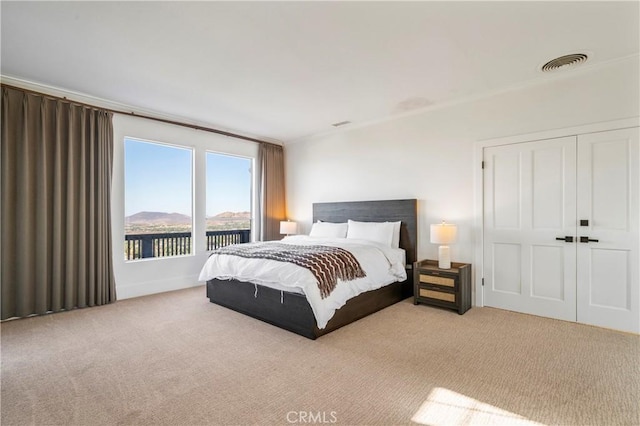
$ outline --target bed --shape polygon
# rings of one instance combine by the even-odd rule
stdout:
[[[314,340],[321,336],[411,296],[413,291],[411,267],[416,260],[417,220],[417,201],[413,199],[402,200],[364,201],[328,203],[314,203],[313,208],[313,222],[321,222],[343,223],[349,220],[365,222],[401,222],[400,229],[399,247],[405,250],[407,279],[389,284],[374,290],[364,292],[350,299],[336,311],[324,327],[319,328],[312,309],[305,295],[297,292],[272,288],[246,281],[211,278],[206,283],[206,295],[212,303],[228,308]]]

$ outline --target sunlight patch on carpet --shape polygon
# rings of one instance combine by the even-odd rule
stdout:
[[[542,424],[518,415],[444,388],[434,388],[427,399],[411,419],[415,423],[434,426],[447,425],[483,425],[536,426],[541,426]]]

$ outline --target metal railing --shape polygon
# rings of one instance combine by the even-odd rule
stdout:
[[[207,239],[207,250],[214,250],[218,248],[233,244],[244,243],[250,242],[250,234],[252,232],[248,229],[243,230],[234,230],[212,231],[207,231],[206,235]]]
[[[191,253],[192,244],[191,239],[191,232],[175,232],[173,233],[137,234],[131,234],[125,235],[124,250],[125,260],[132,260],[157,257],[166,257],[183,255],[187,255]],[[207,250],[213,250],[230,244],[245,243],[250,241],[250,235],[251,231],[247,229],[241,230],[230,230],[206,231]]]

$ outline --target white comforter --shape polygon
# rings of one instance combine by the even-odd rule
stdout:
[[[356,257],[367,277],[349,281],[338,280],[337,286],[329,296],[322,300],[316,279],[308,269],[289,263],[263,259],[251,259],[234,256],[214,254],[210,256],[200,272],[199,281],[206,281],[214,278],[221,279],[235,279],[289,291],[304,292],[314,313],[318,328],[323,329],[336,310],[343,306],[349,299],[363,292],[376,289],[397,281],[403,281],[407,278],[405,268],[405,252],[401,249],[395,249],[367,240],[336,238],[315,238],[299,235],[284,238],[281,243],[308,245],[322,245],[339,247],[349,251]]]

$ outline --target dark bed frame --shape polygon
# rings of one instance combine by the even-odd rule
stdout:
[[[378,289],[363,293],[349,300],[344,306],[337,310],[324,329],[318,329],[312,310],[304,295],[300,294],[277,290],[258,285],[256,298],[256,284],[234,280],[222,280],[214,279],[207,282],[207,296],[211,302],[234,310],[309,338],[314,339],[411,296],[413,291],[411,266],[416,260],[417,220],[417,199],[400,200],[368,201],[325,203],[313,203],[313,222],[321,221],[342,223],[351,220],[372,222],[401,221],[400,247],[406,250],[407,281],[396,282]]]

